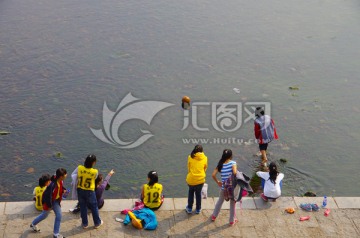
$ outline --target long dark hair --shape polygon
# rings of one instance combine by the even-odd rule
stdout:
[[[149,180],[148,185],[151,186],[158,182],[158,175],[156,171],[150,171],[148,174],[148,176]]]
[[[66,175],[67,173],[66,169],[62,168],[58,168],[56,171],[56,174],[51,176],[51,179],[50,179],[52,182],[56,181],[59,177]]]
[[[269,166],[269,172],[270,178],[269,178],[272,183],[275,184],[276,184],[276,179],[278,174],[279,174],[276,163],[272,162],[271,162]]]
[[[92,154],[91,154],[87,156],[85,160],[84,165],[86,168],[91,168],[93,167],[93,163],[96,162],[96,156]]]
[[[232,151],[229,149],[225,149],[223,152],[222,157],[219,161],[217,167],[216,167],[219,173],[220,172],[221,172],[222,167],[226,160],[232,157]]]
[[[203,148],[201,144],[200,146],[199,144],[195,146],[191,153],[191,158],[194,158],[196,153],[201,152],[203,152]]]

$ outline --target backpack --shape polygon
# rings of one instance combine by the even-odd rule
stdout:
[[[51,183],[48,185],[43,193],[42,198],[42,202],[43,206],[45,203],[48,208],[52,208],[52,194],[55,184],[52,180]]]
[[[232,173],[223,183],[224,191],[224,198],[226,201],[233,200],[234,200],[234,189],[236,185],[236,183],[234,183],[234,177]]]
[[[236,175],[231,174],[223,183],[224,191],[224,199],[227,201],[232,200],[237,202],[241,202],[242,198],[248,195],[248,192],[253,192],[253,191],[249,183],[250,181],[250,177],[241,172],[237,171]]]

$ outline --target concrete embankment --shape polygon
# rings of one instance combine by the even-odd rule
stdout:
[[[193,214],[189,215],[184,210],[187,203],[187,198],[166,198],[164,204],[156,213],[158,221],[158,228],[154,231],[138,230],[130,225],[126,226],[114,220],[118,217],[125,218],[120,213],[121,209],[131,208],[135,201],[131,199],[109,199],[105,201],[105,205],[100,211],[100,215],[105,224],[99,229],[93,229],[91,214],[89,214],[89,229],[81,229],[81,220],[79,215],[68,212],[76,203],[76,201],[62,201],[62,208],[63,214],[61,226],[61,233],[66,237],[318,237],[360,237],[360,197],[329,197],[327,206],[330,210],[329,216],[324,216],[324,209],[317,212],[307,212],[299,209],[300,203],[315,203],[319,205],[323,202],[321,197],[283,197],[274,202],[265,202],[258,198],[245,197],[243,201],[241,210],[239,204],[236,205],[236,215],[239,221],[233,226],[229,226],[229,202],[224,202],[223,209],[214,223],[210,219],[217,198],[210,198],[202,200],[202,211],[200,215]],[[33,202],[0,202],[0,237],[8,238],[29,237],[52,237],[52,230],[55,217],[53,213],[45,220],[38,225],[41,230],[41,233],[34,233],[29,229],[30,222],[40,213],[34,209]],[[297,211],[293,214],[287,214],[284,209],[292,206]],[[311,216],[308,221],[298,221],[301,216]]]

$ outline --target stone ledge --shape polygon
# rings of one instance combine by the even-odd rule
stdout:
[[[246,210],[261,209],[274,209],[292,207],[300,208],[300,203],[317,203],[320,207],[324,198],[320,197],[281,197],[275,202],[264,202],[260,197],[244,197],[242,204],[242,209]],[[23,215],[32,214],[36,214],[40,212],[35,209],[33,201],[25,201],[21,202],[0,202],[0,215],[25,214]],[[342,209],[360,209],[360,197],[328,197],[328,203],[327,207],[333,209],[341,208]],[[119,212],[124,209],[132,208],[133,205],[136,199],[106,199],[105,204],[101,211],[108,212]],[[187,203],[187,198],[165,198],[165,202],[159,210],[163,211],[184,210]],[[202,209],[207,210],[213,210],[219,197],[209,197],[202,200]],[[63,200],[61,204],[63,212],[69,212],[69,209],[74,207],[78,201],[74,200]],[[223,209],[229,209],[229,202],[224,202],[222,208]],[[240,209],[240,204],[236,203],[236,209]]]

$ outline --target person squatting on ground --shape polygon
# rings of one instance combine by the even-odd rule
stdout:
[[[262,157],[262,162],[265,166],[267,161],[266,151],[269,143],[274,139],[278,139],[278,137],[273,119],[272,120],[270,116],[264,114],[264,109],[260,107],[257,107],[255,112],[254,131],[255,137],[259,145],[259,149]]]
[[[269,172],[264,172],[260,171],[256,172],[257,176],[258,176],[264,180],[263,193],[260,195],[263,200],[267,202],[269,198],[274,200],[274,201],[279,197],[281,196],[281,189],[282,181],[284,177],[284,173],[279,173],[278,170],[277,166],[275,162],[271,162],[269,166]]]
[[[91,211],[95,228],[96,229],[100,227],[104,222],[100,219],[98,207],[95,191],[95,180],[98,176],[98,170],[93,168],[96,163],[96,155],[88,155],[85,160],[84,165],[80,165],[73,171],[72,176],[73,177],[77,174],[77,190],[78,202],[80,206],[80,210],[82,222],[82,226],[84,229],[88,228],[88,218],[87,209],[89,208]]]
[[[148,178],[148,183],[143,185],[142,190],[141,196],[141,200],[144,204],[144,206],[151,209],[152,210],[156,210],[160,208],[164,200],[164,196],[162,194],[163,188],[162,184],[158,183],[158,175],[156,171],[151,171],[148,173],[147,180]]]
[[[33,193],[34,196],[33,199],[35,202],[35,208],[39,211],[43,211],[42,198],[43,193],[48,185],[50,184],[51,180],[51,176],[48,174],[43,174],[39,179],[39,181],[38,186],[35,187]]]
[[[192,208],[194,201],[194,193],[196,198],[196,209],[195,213],[198,214],[201,212],[201,203],[202,199],[201,194],[202,189],[205,182],[207,166],[208,167],[207,158],[203,151],[203,147],[200,145],[196,145],[188,157],[188,164],[187,162],[188,173],[186,179],[186,181],[189,187],[188,194],[188,203],[185,209],[188,214],[192,214]]]
[[[63,193],[67,190],[63,186],[63,180],[67,177],[67,172],[64,168],[60,168],[56,170],[56,175],[52,177],[51,183],[47,186],[43,194],[42,198],[43,206],[43,210],[40,215],[35,218],[30,225],[31,229],[36,232],[38,232],[41,230],[37,226],[38,223],[47,218],[52,208],[55,214],[55,217],[53,233],[53,238],[64,238],[60,233],[59,235],[61,220],[62,216],[60,203],[61,203]]]
[[[232,151],[229,149],[225,149],[223,152],[222,156],[212,174],[212,177],[219,187],[220,187],[219,198],[215,206],[215,208],[211,217],[212,221],[216,221],[215,220],[219,213],[225,198],[224,197],[224,187],[223,185],[227,178],[231,175],[236,175],[237,169],[237,165],[235,161],[232,161]],[[229,223],[230,225],[234,225],[236,221],[235,216],[235,201],[231,199],[230,202],[230,214]],[[219,172],[221,176],[221,181],[219,181],[216,176]]]

